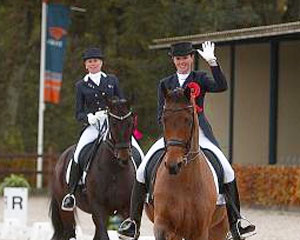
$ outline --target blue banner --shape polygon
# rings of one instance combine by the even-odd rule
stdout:
[[[67,30],[70,23],[70,8],[64,6],[60,4],[48,4],[47,13],[47,20],[46,53],[45,81],[44,98],[45,102],[54,103],[59,103],[60,97],[60,91],[62,84],[62,76],[64,59],[66,43]]]

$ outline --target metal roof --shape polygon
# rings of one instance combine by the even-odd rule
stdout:
[[[216,42],[225,42],[243,40],[254,38],[270,37],[296,33],[300,33],[300,21],[295,21],[297,22],[293,22],[271,25],[263,26],[247,28],[238,29],[216,32],[208,33],[183,36],[174,37],[170,38],[156,39],[153,40],[153,44],[148,47],[151,49],[157,49],[168,48],[172,43],[180,41],[189,41],[193,44],[199,44],[203,42],[208,40]]]

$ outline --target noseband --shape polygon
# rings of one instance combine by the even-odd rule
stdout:
[[[168,147],[176,146],[179,147],[184,148],[186,153],[183,157],[182,162],[186,165],[190,162],[196,158],[199,153],[199,151],[193,152],[190,151],[191,141],[192,135],[192,131],[194,127],[194,116],[193,118],[193,122],[192,127],[190,133],[190,137],[187,141],[175,139],[170,139],[165,141],[166,149],[168,149]],[[180,108],[176,108],[172,109],[173,108],[168,108],[164,107],[164,112],[170,112],[171,114],[176,112],[183,111],[191,109],[193,109],[193,107],[192,105],[188,105],[188,106]]]
[[[129,142],[123,142],[117,143],[110,132],[110,136],[111,138],[107,140],[107,142],[110,147],[112,152],[113,152],[114,156],[117,156],[117,152],[115,151],[119,150],[129,148],[130,154],[132,154],[131,149],[131,143],[129,139]],[[132,112],[130,110],[127,114],[120,116],[114,114],[109,111],[108,112],[108,116],[118,120],[119,121],[123,121],[127,119],[128,117],[132,116]]]

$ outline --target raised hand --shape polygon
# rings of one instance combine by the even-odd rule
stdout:
[[[215,45],[214,43],[210,41],[205,41],[207,42],[202,43],[202,50],[198,49],[197,50],[197,51],[206,62],[207,62],[212,66],[217,65],[216,61],[217,59],[214,54]]]

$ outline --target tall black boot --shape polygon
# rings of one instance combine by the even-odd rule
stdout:
[[[81,174],[79,164],[72,160],[71,170],[70,175],[70,180],[68,185],[69,191],[69,193],[63,198],[61,208],[66,211],[73,211],[76,205],[76,200],[74,194],[75,193],[78,182],[81,176]]]
[[[249,222],[248,226],[244,227],[241,226],[241,220],[243,219],[240,214],[240,203],[238,190],[237,185],[235,180],[231,182],[224,184],[225,195],[226,199],[226,203],[228,219],[233,240],[240,240],[245,239],[245,236],[255,231],[255,226],[252,224],[246,219],[244,219],[248,224]]]
[[[130,216],[130,218],[122,222],[118,230],[119,237],[122,239],[127,240],[138,239],[140,232],[139,232],[144,203],[146,195],[146,188],[145,184],[141,183],[136,180],[135,181],[131,197]]]

